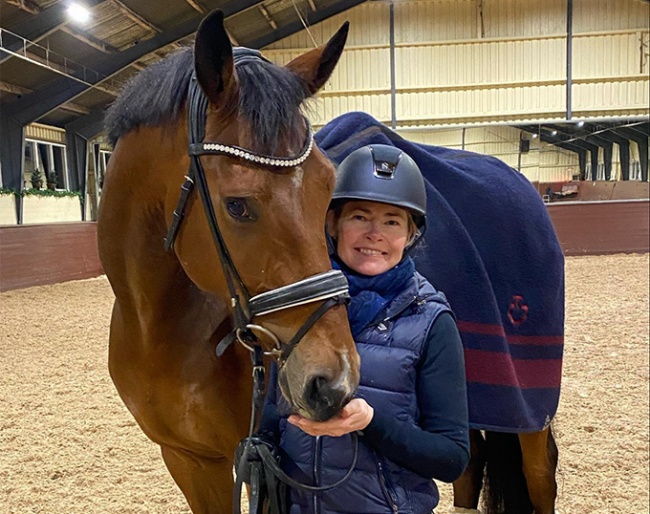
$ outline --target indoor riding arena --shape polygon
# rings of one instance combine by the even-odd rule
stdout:
[[[142,172],[145,159],[133,154],[132,188],[108,189],[118,152],[105,128],[107,110],[134,76],[184,48],[193,48],[199,24],[214,8],[223,10],[223,25],[232,45],[258,49],[269,60],[282,66],[331,38],[347,20],[350,24],[345,48],[334,72],[304,111],[319,143],[319,131],[349,112],[362,111],[371,116],[397,147],[403,139],[425,149],[444,148],[452,163],[477,154],[504,162],[504,173],[516,174],[523,190],[496,187],[500,200],[477,189],[467,191],[468,216],[481,201],[516,206],[524,228],[507,247],[529,268],[546,275],[534,253],[519,251],[520,235],[544,231],[542,226],[525,218],[526,210],[542,212],[560,261],[564,257],[564,324],[559,405],[550,425],[558,448],[556,513],[565,514],[650,514],[649,438],[650,300],[650,184],[648,180],[650,125],[650,3],[646,0],[236,0],[168,0],[162,3],[139,0],[4,0],[0,9],[0,320],[0,514],[193,514],[162,460],[160,447],[147,437],[119,395],[108,369],[109,336],[114,302],[115,269],[103,264],[98,248],[108,248],[101,222],[115,213],[100,209],[103,201],[120,196],[125,210],[141,201],[140,190],[161,191],[162,176]],[[182,188],[184,168],[173,191],[159,198],[161,219],[154,229],[161,248]],[[454,514],[452,485],[439,483],[441,500],[435,514]],[[198,229],[184,233],[181,225],[175,259],[179,270],[192,266],[178,256]],[[177,161],[188,167],[187,147],[182,147]],[[160,260],[143,263],[150,270],[163,269]],[[493,230],[498,220],[483,219],[484,230]],[[170,286],[168,302],[183,304]],[[459,222],[480,228],[457,210]],[[124,231],[139,219],[125,216]],[[232,157],[204,157],[204,163]],[[133,239],[123,252],[140,244]],[[550,286],[543,279],[532,287]]]

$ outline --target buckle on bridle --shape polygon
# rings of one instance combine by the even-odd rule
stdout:
[[[281,350],[281,343],[274,333],[262,326],[254,324],[248,324],[243,329],[238,327],[235,331],[235,336],[238,342],[247,349],[252,352],[255,352],[254,347],[259,344],[260,341],[258,337],[254,332],[254,330],[258,331],[270,338],[273,344],[274,348],[273,350],[263,352],[264,355],[274,355]]]

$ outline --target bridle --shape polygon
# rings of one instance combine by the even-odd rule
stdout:
[[[274,348],[264,354],[275,356],[280,366],[284,364],[297,345],[314,324],[332,307],[347,304],[349,298],[347,280],[339,270],[330,270],[254,296],[250,295],[234,264],[218,224],[204,172],[199,155],[226,155],[252,162],[260,166],[292,168],[301,164],[309,157],[314,144],[312,130],[306,118],[307,132],[304,145],[297,155],[289,157],[263,155],[237,146],[214,142],[205,142],[205,125],[208,102],[194,73],[189,83],[188,102],[188,124],[190,167],[181,188],[181,193],[165,241],[165,250],[171,249],[181,224],[188,199],[196,185],[201,199],[227,284],[234,318],[233,330],[217,344],[216,352],[219,357],[235,339],[253,353],[255,345],[260,343],[256,332],[265,334],[274,344]],[[306,320],[291,340],[283,342],[269,330],[254,322],[256,318],[278,311],[321,301],[323,302]],[[257,51],[244,48],[235,48],[233,53],[236,64],[257,59],[264,59]]]
[[[264,394],[264,371],[263,354],[271,355],[277,359],[279,368],[284,365],[292,352],[312,326],[331,308],[349,303],[348,283],[342,272],[337,269],[323,272],[275,289],[251,296],[237,271],[220,229],[210,195],[204,170],[199,159],[200,155],[226,155],[255,163],[259,166],[292,168],[302,164],[311,153],[314,142],[310,123],[304,118],[307,131],[304,145],[297,155],[290,157],[283,157],[264,155],[237,146],[204,141],[208,101],[200,87],[194,72],[188,89],[188,125],[190,168],[181,187],[180,197],[164,242],[166,252],[171,249],[181,224],[188,199],[196,185],[208,222],[228,288],[234,317],[233,330],[220,341],[215,349],[218,357],[236,340],[252,353],[254,390],[248,440],[239,468],[244,465],[249,451],[257,412],[262,406]],[[275,312],[315,302],[324,302],[310,314],[291,340],[283,343],[273,332],[254,322],[256,318]],[[339,485],[349,478],[356,465],[358,453],[357,435],[353,432],[354,455],[348,472],[338,482],[324,486],[313,486],[294,481],[268,459],[266,471],[292,487],[313,491],[324,491]],[[258,51],[245,48],[235,48],[233,52],[234,62],[241,63],[258,59],[265,60]],[[263,333],[273,341],[274,349],[264,352],[255,331]],[[243,472],[238,468],[237,473],[236,490],[241,491]],[[233,512],[239,512],[239,494],[233,496]]]

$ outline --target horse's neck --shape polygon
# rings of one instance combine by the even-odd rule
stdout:
[[[173,251],[164,251],[164,237],[168,228],[164,216],[164,189],[159,176],[161,169],[155,155],[143,155],[141,139],[126,137],[117,158],[128,160],[122,166],[118,164],[110,171],[116,175],[111,177],[113,190],[102,201],[113,202],[104,206],[108,212],[106,224],[111,233],[108,263],[106,271],[124,315],[133,317],[144,330],[165,330],[186,334],[186,337],[203,338],[209,337],[226,318],[225,305],[215,296],[201,291],[186,275]],[[137,169],[138,179],[134,184],[133,175]],[[132,155],[138,155],[137,162],[131,162]],[[129,191],[128,200],[124,198],[123,191]],[[151,139],[158,139],[160,135],[154,133]]]
[[[141,324],[145,322],[149,330],[155,329],[182,333],[186,337],[205,339],[209,337],[226,316],[224,305],[216,296],[202,291],[188,278],[177,259],[173,251],[165,252],[160,233],[162,226],[154,231],[155,236],[143,234],[130,240],[128,251],[129,257],[125,263],[126,268],[124,298],[132,307]],[[159,223],[162,213],[148,212],[146,223]]]

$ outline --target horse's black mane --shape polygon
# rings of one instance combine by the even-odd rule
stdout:
[[[175,121],[182,112],[193,70],[193,52],[191,48],[185,48],[150,66],[130,80],[109,110],[106,117],[106,126],[111,144],[115,145],[120,137],[140,126],[156,126]],[[288,134],[299,122],[299,107],[309,94],[303,80],[286,69],[261,60],[253,60],[237,65],[237,74],[239,81],[239,114],[249,122],[257,151],[273,154],[280,139]]]

